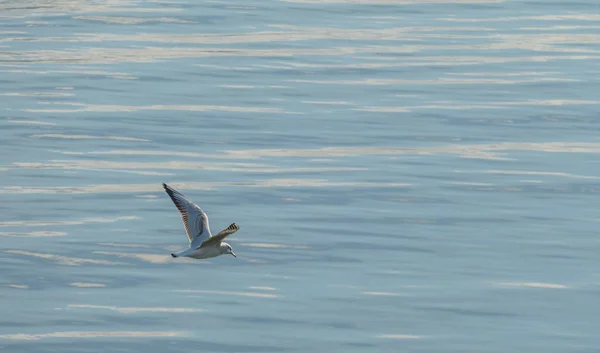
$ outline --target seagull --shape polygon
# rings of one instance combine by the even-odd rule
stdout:
[[[175,253],[171,253],[172,258],[183,257],[188,257],[198,259],[203,259],[215,257],[225,254],[230,254],[235,257],[237,257],[228,243],[222,241],[223,239],[239,230],[239,226],[233,223],[215,235],[211,235],[208,218],[206,214],[199,206],[188,200],[185,196],[168,185],[164,183],[162,185],[165,190],[181,214],[182,219],[190,244],[188,249]]]

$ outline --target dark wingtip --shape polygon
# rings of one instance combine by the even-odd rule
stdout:
[[[171,195],[173,191],[171,187],[165,183],[162,183],[162,185],[165,191],[170,195]]]
[[[177,257],[178,256],[173,253],[171,253],[171,255],[174,259],[175,258]]]

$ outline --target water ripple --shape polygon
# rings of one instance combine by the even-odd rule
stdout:
[[[54,332],[39,334],[27,334],[25,333],[9,334],[0,335],[0,339],[9,340],[36,340],[52,338],[84,339],[91,338],[160,338],[181,337],[186,335],[186,332],[170,331],[89,331],[66,331],[64,332]]]

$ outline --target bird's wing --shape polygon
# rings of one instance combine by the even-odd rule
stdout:
[[[240,229],[238,225],[235,223],[233,223],[225,229],[203,241],[203,243],[197,248],[205,247],[211,245],[218,245],[223,239],[239,230]]]
[[[196,247],[211,236],[209,225],[208,217],[200,207],[188,200],[185,196],[163,182],[163,187],[181,214],[183,222],[191,247]]]

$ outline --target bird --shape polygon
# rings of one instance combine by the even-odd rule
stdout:
[[[172,258],[184,257],[188,257],[196,259],[204,259],[211,258],[226,254],[230,254],[237,258],[230,244],[223,242],[223,239],[239,230],[239,226],[235,223],[233,223],[215,235],[211,234],[208,217],[204,211],[194,203],[188,200],[184,195],[165,183],[161,184],[181,214],[182,220],[189,242],[189,248],[185,250],[175,253],[171,253]]]

